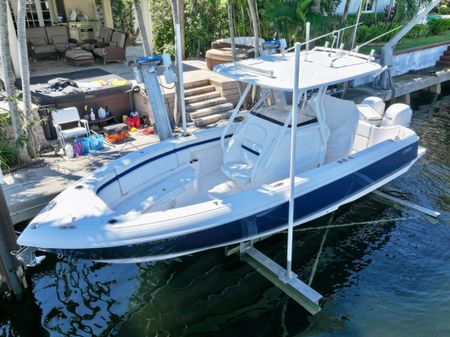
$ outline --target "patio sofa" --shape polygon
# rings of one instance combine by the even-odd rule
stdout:
[[[76,46],[76,41],[70,39],[66,26],[54,26],[50,27],[42,27],[28,28],[26,33],[27,35],[27,41],[30,55],[34,59],[40,59],[55,56],[63,55],[65,51]]]
[[[226,38],[214,41],[211,45],[211,49],[206,52],[206,58],[207,66],[211,71],[215,65],[234,61],[232,57],[231,42],[231,38]],[[236,59],[240,60],[254,57],[255,55],[254,45],[255,37],[235,37],[234,39],[236,51]],[[259,39],[260,50],[262,50],[264,42],[264,39]]]
[[[117,31],[113,31],[111,37],[111,39],[107,46],[101,47],[95,47],[92,51],[95,57],[101,60],[105,64],[112,61],[117,61],[121,62],[126,61],[126,49],[128,42],[128,35],[124,33]]]
[[[113,30],[105,27],[100,27],[98,35],[95,39],[87,40],[83,41],[81,45],[82,49],[86,50],[87,51],[92,51],[96,48],[103,48],[109,46],[113,32]]]

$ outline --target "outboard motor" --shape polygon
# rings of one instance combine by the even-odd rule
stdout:
[[[373,96],[372,96],[364,99],[361,103],[362,105],[366,105],[373,109],[380,117],[383,116],[385,109],[385,102],[381,98]]]
[[[397,103],[392,105],[387,109],[381,122],[381,126],[393,126],[398,125],[406,127],[409,127],[412,115],[412,109],[408,105],[401,103]]]

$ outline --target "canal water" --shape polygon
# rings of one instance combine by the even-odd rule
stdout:
[[[0,303],[0,336],[271,336],[410,336],[450,336],[450,94],[447,87],[443,96],[436,101],[433,94],[423,93],[413,101],[414,113],[412,126],[421,137],[421,144],[428,149],[427,153],[408,173],[386,186],[384,190],[427,207],[439,210],[443,213],[437,221],[408,208],[396,206],[373,195],[367,196],[339,210],[331,216],[320,219],[295,230],[294,270],[306,282],[312,281],[312,286],[324,296],[323,310],[315,316],[310,315],[246,264],[240,262],[238,256],[225,257],[222,248],[164,262],[122,265],[99,264],[87,261],[70,261],[49,256],[42,266],[29,270],[30,294],[20,303]],[[259,249],[282,263],[285,258],[286,234],[282,233],[256,245]],[[320,227],[328,224],[334,227],[328,229]]]

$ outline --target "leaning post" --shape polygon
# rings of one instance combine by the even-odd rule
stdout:
[[[12,220],[9,211],[1,183],[0,184],[0,268],[1,276],[5,278],[9,291],[13,293],[19,299],[23,294],[24,283],[19,279],[18,272],[21,267],[10,252],[19,248],[16,242],[16,236]]]
[[[292,261],[293,239],[294,206],[295,200],[295,170],[296,148],[296,140],[297,118],[299,107],[299,88],[300,54],[301,44],[297,42],[295,45],[295,57],[294,80],[292,104],[291,123],[291,135],[290,158],[290,186],[289,201],[288,224],[287,260],[286,277],[288,280],[292,278]]]

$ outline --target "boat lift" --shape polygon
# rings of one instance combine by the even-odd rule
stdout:
[[[160,66],[162,66],[166,82],[169,84],[173,83],[177,81],[176,77],[172,68],[172,64],[169,53],[161,56],[157,55],[138,58],[134,67],[132,67],[133,72],[138,83],[144,83],[146,92],[150,106],[154,116],[157,133],[161,141],[173,138],[172,128],[169,120],[165,102],[164,95],[161,89],[158,77],[158,70]]]
[[[321,309],[321,301],[323,296],[311,287],[315,272],[319,259],[328,231],[333,225],[329,224],[322,240],[321,246],[309,281],[309,285],[300,280],[296,274],[292,272],[292,261],[293,239],[294,226],[298,225],[300,222],[294,222],[294,206],[295,198],[294,194],[295,178],[295,173],[294,168],[296,148],[296,128],[291,128],[290,163],[290,182],[289,205],[286,262],[286,267],[285,269],[253,246],[255,242],[263,240],[269,236],[260,239],[241,242],[239,246],[231,248],[225,246],[225,254],[228,256],[239,252],[241,259],[246,262],[277,287],[307,310],[311,314],[316,315]],[[299,92],[300,55],[301,43],[296,43],[294,47],[295,51],[295,71],[292,102],[297,102],[297,104],[292,103],[291,125],[297,125],[297,118],[299,107],[300,98],[303,93]],[[415,204],[392,196],[377,190],[372,192],[378,196],[391,201],[411,208],[434,218],[438,217],[440,213]]]

